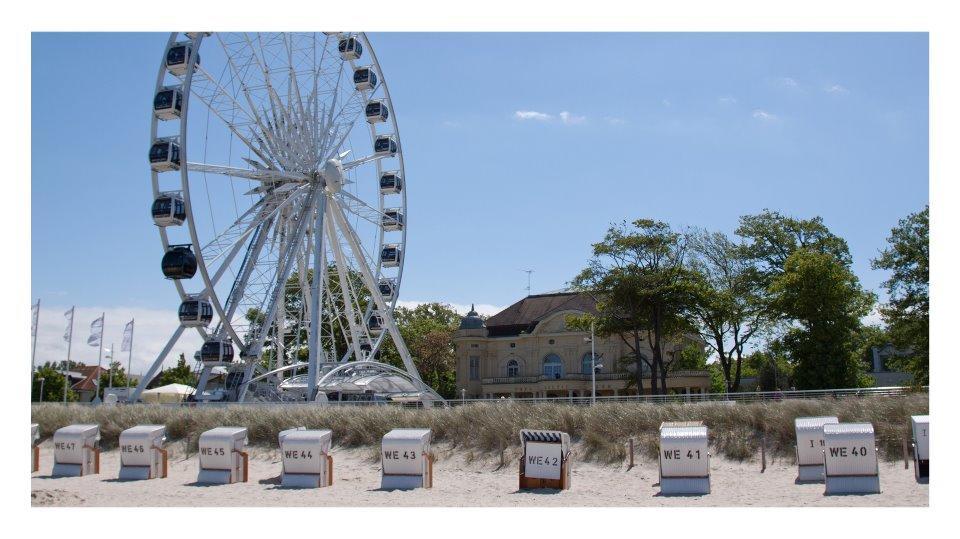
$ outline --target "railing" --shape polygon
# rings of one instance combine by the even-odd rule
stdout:
[[[489,385],[504,384],[512,384],[535,383],[546,381],[592,381],[591,374],[575,373],[569,373],[561,376],[542,375],[517,377],[504,377],[482,378],[480,383]],[[634,375],[627,372],[622,372],[618,373],[600,373],[596,374],[596,381],[625,380],[631,379]],[[668,372],[667,378],[688,377],[709,377],[709,371],[689,370]],[[647,372],[644,376],[649,376]]]
[[[868,388],[731,393],[601,396],[596,397],[596,404],[617,403],[686,404],[712,403],[733,405],[737,403],[766,402],[800,399],[829,399],[879,397],[900,397],[912,394],[928,394],[928,386],[919,387],[892,386]],[[450,399],[445,402],[449,405],[456,406],[483,403],[505,403],[528,404],[552,403],[578,405],[590,405],[593,400],[589,397],[553,397],[525,398],[499,397],[493,398]],[[315,402],[287,401],[285,402],[248,402],[244,403],[222,402],[194,402],[178,404],[158,404],[150,406],[231,407],[321,406]],[[418,402],[366,401],[331,401],[324,406],[396,406],[408,408],[430,407]],[[94,405],[91,403],[70,403],[84,405]]]
[[[680,393],[664,395],[640,395],[596,396],[596,404],[611,403],[637,403],[670,404],[720,403],[727,404],[758,402],[767,402],[800,399],[831,399],[869,397],[898,397],[914,393],[927,394],[928,386],[919,388],[903,386],[843,389],[724,393],[712,393],[692,394]],[[544,403],[550,402],[580,405],[591,404],[593,398],[582,397],[544,397],[530,398],[504,397],[448,400],[449,405],[457,405],[484,402]]]

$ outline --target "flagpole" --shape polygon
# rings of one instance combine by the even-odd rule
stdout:
[[[72,342],[72,336],[74,321],[74,312],[75,306],[71,308],[71,314],[69,334],[68,345],[67,360],[65,365],[64,374],[65,379],[64,384],[63,401],[66,405],[68,394],[70,361]]]
[[[36,305],[36,313],[34,322],[33,333],[33,342],[32,361],[31,384],[32,386],[32,380],[34,375],[36,371],[36,363],[35,359],[36,353],[36,346],[38,329],[40,306],[40,298],[38,298]]]
[[[103,331],[105,324],[105,313],[102,313],[101,318],[101,322],[99,340],[98,368],[96,372],[96,382],[97,380],[95,398],[93,401],[94,404],[98,404],[102,402],[100,395],[100,371],[102,367],[103,337]]]
[[[112,382],[114,369],[113,369],[112,365],[115,361],[115,343],[112,342],[110,352],[110,362],[108,366],[110,374],[109,377],[109,388],[112,389]]]
[[[131,369],[132,359],[133,337],[135,327],[134,323],[135,319],[131,319],[131,325],[130,340],[128,360],[128,366],[126,374],[127,378],[127,399],[129,402],[129,396],[130,382],[132,375]]]

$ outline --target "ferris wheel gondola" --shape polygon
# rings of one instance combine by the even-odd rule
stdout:
[[[163,275],[174,282],[180,301],[180,326],[142,380],[151,379],[185,328],[197,330],[205,342],[197,354],[203,369],[195,398],[204,401],[213,365],[229,369],[228,400],[312,400],[334,377],[380,369],[387,376],[401,376],[428,401],[443,400],[421,380],[393,317],[403,273],[407,229],[402,147],[393,103],[374,50],[363,33],[226,33],[192,32],[171,34],[163,51],[153,96],[149,160],[154,197],[151,211],[163,245]],[[374,361],[385,338],[392,339],[405,365],[401,372]],[[337,368],[350,360],[365,361],[364,370]],[[306,377],[307,384],[283,382]],[[362,57],[366,65],[354,65]]]

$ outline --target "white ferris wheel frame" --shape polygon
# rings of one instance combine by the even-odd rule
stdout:
[[[234,106],[244,109],[237,91],[232,95],[197,63],[202,43],[211,33],[186,33],[172,32],[163,51],[153,94],[172,87],[167,81],[176,80],[183,95],[179,118],[165,121],[179,123],[179,133],[176,139],[179,146],[181,196],[187,216],[185,220],[203,288],[199,293],[188,293],[179,279],[173,281],[181,302],[191,298],[209,300],[220,321],[212,333],[204,326],[195,327],[203,340],[229,338],[237,347],[240,358],[246,365],[237,400],[244,401],[251,382],[276,375],[278,383],[280,373],[301,368],[305,365],[298,360],[284,366],[283,318],[277,326],[283,355],[275,346],[273,358],[281,364],[254,378],[264,344],[273,327],[285,293],[287,281],[298,262],[302,285],[306,269],[312,267],[316,276],[308,289],[302,289],[309,308],[308,367],[308,401],[316,395],[321,357],[343,364],[351,360],[364,361],[366,365],[383,367],[383,372],[403,372],[373,360],[388,333],[403,361],[406,375],[430,400],[442,401],[438,394],[423,382],[396,325],[393,314],[398,298],[406,257],[407,213],[407,187],[399,128],[388,86],[373,49],[364,33],[322,35],[324,52],[331,39],[338,41],[343,37],[355,37],[369,56],[369,66],[378,77],[378,85],[369,89],[354,89],[351,98],[359,93],[361,110],[336,143],[327,146],[332,152],[330,157],[320,156],[318,145],[304,146],[302,139],[304,130],[315,135],[309,142],[317,142],[320,130],[317,107],[312,108],[313,118],[304,118],[304,108],[292,56],[293,39],[284,34],[284,43],[290,55],[288,68],[291,84],[295,85],[301,123],[284,133],[276,132],[287,123],[277,122],[274,104],[280,105],[283,120],[297,115],[292,98],[285,105],[273,88],[262,43],[259,58],[249,36],[244,35],[253,57],[263,70],[264,81],[274,114],[273,121],[262,119],[241,77],[240,85],[248,106],[245,114],[256,122],[260,130],[246,133],[225,118],[210,103],[217,99],[232,100]],[[373,162],[376,168],[377,182],[383,173],[383,157],[395,157],[401,185],[399,194],[385,195],[380,189],[376,208],[337,186],[335,191],[325,187],[332,184],[325,177],[327,159],[344,159],[343,145],[358,123],[367,122],[362,110],[379,89],[383,93],[375,98],[386,104],[391,129],[389,134],[397,144],[395,155],[379,156],[372,150],[378,134],[375,123],[368,123],[371,154],[342,163],[341,172]],[[190,172],[217,174],[262,182],[290,182],[289,189],[278,197],[279,188],[264,189],[262,197],[222,232],[215,230],[213,240],[203,244],[196,228],[197,215],[190,199]],[[276,282],[268,302],[266,296],[260,305],[267,305],[266,315],[254,340],[245,347],[245,336],[235,329],[236,309],[245,292],[266,240],[267,232],[260,233],[263,225],[270,229],[285,211],[298,213],[292,239],[278,251]],[[189,108],[192,98],[196,99],[225,124],[226,128],[266,163],[256,163],[244,157],[250,169],[190,162],[188,158]],[[384,301],[378,287],[383,268],[380,252],[385,244],[385,231],[380,218],[385,212],[384,196],[398,196],[403,222],[398,237],[388,242],[399,246],[395,277],[391,278],[393,289],[389,302]],[[336,303],[326,283],[336,277],[346,313],[336,312],[336,318],[329,320],[331,334],[335,331],[333,320],[337,320],[348,347],[341,357],[334,357],[320,350],[320,332],[325,321],[320,319],[326,301],[336,309]],[[370,257],[344,211],[344,205],[354,216],[365,211],[377,221],[364,217],[377,227],[376,257]],[[320,157],[312,182],[307,174],[271,166],[290,157],[290,151]],[[140,381],[129,400],[136,401],[187,327],[181,324]],[[176,44],[190,44],[186,68],[181,75],[172,75],[166,64],[167,52]],[[245,246],[247,251],[227,298],[217,292],[217,284]],[[353,291],[345,267],[356,271],[370,296],[363,314],[359,315],[359,297]],[[271,136],[290,134],[292,129],[301,137],[300,144],[291,145],[288,140],[284,150]],[[214,86],[214,95],[203,95],[193,87],[195,74]],[[151,167],[151,180],[154,199],[161,195],[160,175],[174,172],[159,172]],[[367,327],[367,322],[374,311],[382,317],[382,330],[375,336]],[[317,81],[323,74],[322,66],[314,63],[311,69],[314,86],[309,98],[318,100]],[[151,144],[161,139],[158,129],[162,121],[151,111]],[[198,397],[204,389],[212,368],[205,364],[197,387]],[[171,244],[165,226],[158,226],[163,252],[167,252]],[[218,37],[233,73],[239,75],[227,44]],[[358,67],[355,59],[346,59],[339,69],[351,73]],[[327,253],[332,254],[336,275],[327,276]],[[340,83],[338,78],[330,111],[331,120]],[[368,342],[372,347],[365,355],[361,350],[361,342]],[[322,141],[326,140],[332,126],[323,123],[324,131]],[[348,248],[356,264],[351,266],[345,252]],[[213,273],[208,265],[216,262],[220,265]],[[296,330],[302,332],[303,312]],[[270,154],[271,143],[280,155]],[[213,251],[209,261],[205,256],[205,251]],[[248,140],[251,134],[260,145]],[[288,225],[294,221],[288,218],[283,224]],[[339,129],[341,124],[333,124],[332,129]],[[313,34],[315,49],[318,35]],[[268,170],[259,165],[271,165]],[[248,260],[250,253],[254,254],[253,260]]]

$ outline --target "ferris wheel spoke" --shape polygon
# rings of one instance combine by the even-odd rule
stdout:
[[[386,157],[390,157],[387,155],[374,154],[346,162],[341,164],[344,170],[350,170],[371,162],[376,162]]]
[[[335,197],[339,199],[342,206],[353,214],[377,226],[381,226],[382,220],[386,215],[378,209],[371,206],[360,198],[346,191],[341,190]]]
[[[265,182],[274,182],[289,181],[303,183],[308,181],[309,177],[305,174],[272,169],[247,169],[223,165],[208,164],[204,163],[188,162],[186,167],[192,171],[217,174],[221,175]]]
[[[286,125],[287,111],[274,86],[271,72],[264,59],[265,51],[261,33],[257,33],[257,44],[255,47],[248,34],[243,34],[255,60],[262,73],[269,104],[270,104],[270,116],[268,116],[268,126],[274,135],[281,135],[285,133],[277,133],[277,127],[282,123]],[[275,151],[283,155],[289,163],[290,162],[289,153],[281,143],[275,146]],[[267,114],[265,108],[263,113]],[[269,118],[273,118],[271,123]]]
[[[350,356],[353,350],[351,336],[350,338],[348,327],[344,325],[345,314],[341,313],[338,302],[329,286],[327,288],[327,300],[333,313],[329,322],[330,327],[331,351],[331,358],[336,361],[338,356],[336,346],[336,332],[333,326],[335,322],[345,343],[347,343],[347,348],[339,362],[346,361]]]
[[[341,147],[348,136],[357,120],[364,110],[363,96],[360,91],[354,91],[340,110],[335,117],[331,116],[328,122],[328,133],[334,133],[332,140],[335,142],[329,146],[323,154],[322,160],[325,160],[333,157],[340,152]]]
[[[242,104],[207,71],[203,67],[196,65],[194,81],[191,87],[191,93],[197,97],[238,139],[262,160],[271,163],[269,157],[250,138],[245,132],[245,129],[258,123],[260,119],[254,106],[246,107]],[[237,76],[237,72],[231,69],[233,76]],[[236,117],[239,113],[241,121],[237,121]],[[239,84],[245,89],[242,79]]]
[[[332,219],[326,219],[327,236],[334,256],[335,268],[338,278],[338,287],[347,316],[346,317],[351,337],[347,343],[352,349],[355,358],[359,360],[364,358],[360,348],[360,341],[364,338],[369,339],[365,323],[358,317],[359,304],[356,300],[357,295],[353,292],[347,268],[351,268],[346,261],[340,246]],[[334,202],[328,201],[328,212],[335,206]]]
[[[280,165],[271,155],[275,152],[263,138],[266,134],[265,122],[260,113],[259,99],[254,95],[255,88],[263,87],[263,81],[254,81],[248,80],[248,74],[263,72],[258,68],[254,68],[255,59],[253,52],[247,45],[248,41],[244,35],[242,40],[232,41],[226,41],[218,32],[217,37],[225,54],[228,65],[243,94],[243,99],[247,105],[246,109],[253,121],[251,137],[257,144],[248,141],[247,145],[266,162],[272,165]]]
[[[242,245],[258,227],[269,220],[273,219],[287,207],[293,204],[306,193],[308,186],[304,185],[289,193],[273,194],[263,197],[222,232],[209,242],[201,249],[201,253],[207,266],[211,266],[225,253],[237,245]]]
[[[385,303],[380,295],[376,293],[377,285],[369,267],[361,264],[359,268],[364,284],[372,291],[371,297],[375,303],[387,329],[390,333],[393,341],[410,376],[420,382],[420,377],[412,358],[394,321],[392,311]],[[336,224],[347,240],[348,245],[359,259],[363,257],[361,243],[348,223],[343,211],[335,201],[331,201],[329,205],[333,219],[330,221]]]
[[[235,74],[241,77],[241,88],[248,106],[250,110],[254,111],[253,117],[257,128],[252,137],[256,142],[260,152],[270,155],[277,164],[287,169],[293,168],[294,163],[288,158],[282,147],[273,136],[273,130],[269,127],[277,121],[276,108],[279,101],[270,78],[270,70],[266,67],[247,33],[243,33],[241,41],[237,43],[227,43],[221,40]],[[252,72],[262,74],[262,79],[253,84],[244,78],[246,74]],[[266,95],[263,99],[256,99],[252,91],[255,87],[264,90]],[[266,102],[270,105],[271,113],[266,110]],[[238,62],[247,69],[242,70],[238,67]],[[272,115],[274,122],[269,121]],[[237,48],[238,43],[243,46]]]
[[[259,323],[259,329],[254,331],[252,335],[252,342],[248,351],[249,356],[256,358],[260,356],[263,344],[271,326],[273,325],[279,304],[283,300],[286,283],[295,264],[297,249],[293,247],[300,244],[310,222],[309,215],[315,206],[316,200],[320,195],[318,190],[311,190],[298,213],[297,225],[289,244],[281,247],[279,259],[275,274],[275,281],[271,292],[264,297],[269,299],[263,322]]]
[[[266,233],[272,223],[270,219],[256,227],[253,239],[247,247],[247,251],[240,269],[235,278],[222,309],[217,306],[221,319],[213,334],[222,338],[225,331],[233,341],[241,345],[244,341],[237,329],[242,329],[242,325],[235,319],[238,308],[249,288],[249,283],[265,245]]]

